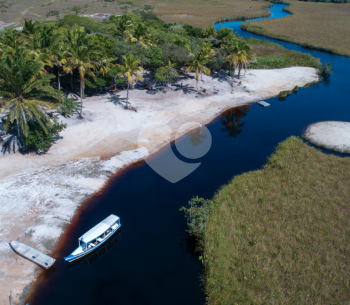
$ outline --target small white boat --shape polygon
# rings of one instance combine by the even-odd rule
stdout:
[[[11,248],[18,254],[43,268],[48,269],[54,264],[55,260],[47,255],[25,244],[15,241],[11,241],[10,244]]]
[[[71,262],[84,257],[92,252],[99,247],[106,243],[109,239],[121,226],[119,217],[112,214],[108,217],[79,238],[79,247],[68,256],[64,258],[67,262]]]

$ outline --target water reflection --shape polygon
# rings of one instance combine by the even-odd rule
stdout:
[[[98,248],[87,257],[77,261],[69,264],[67,268],[67,272],[79,264],[82,263],[86,266],[90,265],[100,258],[106,253],[112,249],[121,239],[121,231],[119,230],[113,234],[116,236],[112,236],[111,240],[102,247]]]
[[[202,157],[207,154],[211,147],[212,142],[212,138],[210,132],[207,127],[201,126],[190,131],[186,133],[184,137],[179,138],[175,140],[175,145],[179,153],[183,156],[190,159],[197,159]]]
[[[221,116],[220,120],[223,127],[221,128],[222,132],[228,133],[228,137],[235,137],[240,134],[241,134],[242,130],[241,128],[245,125],[245,122],[241,122],[242,118],[246,116],[250,110],[250,106],[242,106],[244,107],[233,108],[226,111],[221,114]]]
[[[206,127],[202,128],[199,128],[199,127],[185,134],[190,138],[188,142],[189,143],[194,146],[197,146],[203,143],[203,141],[207,138],[207,134],[205,134],[207,130],[207,128]]]

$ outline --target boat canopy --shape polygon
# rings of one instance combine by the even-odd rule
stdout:
[[[79,240],[82,242],[87,243],[97,238],[105,232],[115,223],[120,219],[119,217],[112,214],[104,220],[91,229],[86,233],[82,236],[81,236]]]

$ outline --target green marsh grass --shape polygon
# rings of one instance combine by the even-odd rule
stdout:
[[[291,137],[280,144],[264,168],[237,176],[230,182],[219,190],[213,199],[201,246],[203,251],[205,292],[211,305],[252,304],[349,304],[350,300],[349,288],[350,276],[349,270],[350,258],[350,158],[326,154],[306,144],[299,138]]]
[[[250,68],[255,69],[270,69],[283,68],[295,66],[312,67],[319,69],[321,65],[320,61],[316,58],[309,54],[299,52],[286,49],[278,44],[263,40],[252,38],[244,39],[252,48],[257,58],[256,62],[250,62]]]

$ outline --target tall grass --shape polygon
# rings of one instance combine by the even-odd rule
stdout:
[[[268,41],[250,38],[244,40],[252,47],[254,52],[257,56],[256,62],[250,62],[250,68],[255,69],[264,69],[285,68],[287,67],[298,66],[320,68],[321,65],[319,59],[312,56],[312,55],[286,49],[279,45]]]
[[[292,137],[280,144],[263,169],[236,176],[230,183],[220,189],[213,199],[202,242],[205,290],[209,300],[208,304],[216,305],[241,304],[349,304],[350,300],[349,288],[350,276],[349,268],[350,260],[350,214],[349,210],[350,194],[350,159],[325,154],[306,144],[300,138]]]
[[[343,51],[337,48],[325,46],[330,43],[328,42],[331,40],[326,38],[334,34],[331,30],[322,28],[321,25],[324,27],[320,16],[320,32],[322,32],[323,42],[324,45],[301,41],[306,39],[309,40],[311,39],[314,32],[310,29],[310,37],[300,37],[299,39],[293,38],[287,35],[282,34],[278,34],[267,30],[256,22],[247,21],[241,24],[240,27],[243,30],[248,31],[255,34],[267,37],[278,40],[290,42],[301,46],[308,49],[312,49],[321,51],[337,55],[343,56],[350,57],[349,53],[347,47],[347,40],[342,41],[338,41],[337,45],[342,45]],[[288,6],[282,9],[290,13],[290,14],[294,14],[292,10]],[[333,12],[330,12],[331,16],[335,15],[334,16],[335,20],[336,20],[337,13]],[[346,30],[345,24],[342,31],[345,31],[343,35],[347,35]],[[296,19],[302,19],[299,15],[294,18]],[[290,17],[286,18],[283,18],[285,22],[287,20],[292,17]],[[297,26],[304,27],[301,23]],[[284,30],[282,33],[287,33],[288,31]],[[303,16],[304,20],[307,16]],[[347,49],[345,52],[344,49]]]

